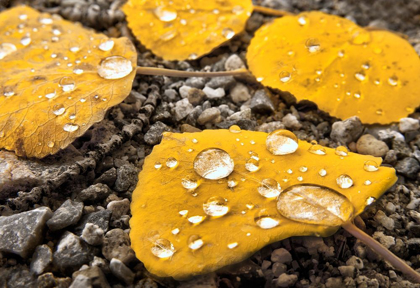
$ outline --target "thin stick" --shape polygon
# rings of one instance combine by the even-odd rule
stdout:
[[[294,15],[293,13],[283,10],[278,10],[266,7],[253,5],[253,10],[254,12],[258,12],[266,15],[280,17],[288,15]]]
[[[136,74],[147,75],[165,76],[174,77],[211,77],[234,76],[249,76],[250,72],[245,69],[240,69],[229,71],[211,72],[189,71],[183,71],[167,69],[163,68],[147,67],[137,67]]]
[[[348,222],[341,226],[351,234],[362,241],[380,255],[387,261],[391,263],[394,267],[404,273],[414,281],[420,284],[420,274],[418,273],[405,262],[392,253],[388,250],[382,245],[370,236],[358,228],[351,222]]]

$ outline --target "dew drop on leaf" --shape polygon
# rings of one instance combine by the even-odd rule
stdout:
[[[327,175],[327,171],[324,169],[320,169],[318,173],[321,177],[323,177]]]
[[[176,228],[174,229],[170,232],[174,235],[175,235],[179,234],[180,230],[179,228]]]
[[[212,180],[216,180],[224,178],[228,176],[233,172],[234,166],[234,162],[230,156],[227,152],[221,149],[217,148],[209,148],[202,151],[198,154],[194,160],[193,165],[195,172],[202,177],[206,179]]]
[[[16,51],[17,49],[15,45],[10,43],[3,43],[1,44],[0,45],[0,59],[2,59],[8,55]]]
[[[168,258],[172,256],[176,251],[173,245],[170,241],[166,239],[161,238],[156,240],[155,240],[151,249],[151,251],[156,257],[161,258]]]
[[[181,183],[184,188],[189,189],[189,190],[194,189],[198,187],[198,183],[196,179],[188,177],[182,179]]]
[[[101,44],[97,47],[101,50],[104,51],[108,51],[112,50],[112,49],[114,46],[114,41],[111,39],[107,39],[100,43]]]
[[[238,246],[238,242],[233,242],[231,243],[230,243],[226,246],[230,249],[233,249],[237,247]]]
[[[363,71],[359,71],[361,72],[356,72],[354,76],[355,76],[356,79],[360,81],[364,81],[366,77]]]
[[[155,162],[154,167],[156,169],[160,169],[162,166],[163,165],[159,162]]]
[[[315,144],[311,146],[308,150],[310,153],[318,155],[326,155],[326,151],[324,147],[318,144]]]
[[[63,130],[67,132],[74,132],[78,130],[79,129],[79,125],[70,123],[68,123],[63,126]]]
[[[75,82],[73,78],[69,76],[65,76],[60,79],[59,84],[63,91],[64,92],[70,92],[74,90],[75,88]]]
[[[342,146],[338,146],[335,150],[335,154],[339,156],[343,156],[342,157],[348,156],[348,149],[346,147]]]
[[[247,160],[245,164],[245,168],[250,172],[254,172],[258,170],[259,170],[260,166],[259,168],[259,160],[256,160],[255,158],[251,158]]]
[[[349,188],[353,186],[353,182],[352,178],[349,175],[343,174],[339,176],[336,179],[337,184],[340,188],[345,189]]]
[[[99,66],[97,70],[99,76],[105,79],[119,79],[125,77],[131,73],[133,69],[131,61],[121,56],[112,56],[105,58],[101,61]]]
[[[227,39],[231,39],[235,34],[235,32],[230,28],[224,28],[222,31],[223,38],[224,36]]]
[[[310,53],[315,53],[320,51],[320,43],[318,39],[314,38],[310,38],[306,40],[305,45],[307,49]]]
[[[200,236],[197,235],[193,235],[189,237],[188,242],[188,247],[192,250],[196,250],[200,248],[204,245],[204,241],[202,240]]]
[[[285,155],[293,153],[297,150],[298,146],[298,140],[295,134],[287,130],[280,129],[272,132],[267,136],[266,141],[266,147],[268,151],[274,155]]]
[[[379,167],[377,163],[375,161],[369,160],[365,162],[363,167],[365,171],[372,172],[378,171]]]
[[[188,218],[188,221],[193,224],[198,224],[202,222],[205,218],[205,216],[202,216],[198,215],[196,216],[192,216]]]
[[[166,166],[169,168],[174,168],[178,165],[178,161],[173,157],[169,157],[166,162]]]
[[[57,116],[62,115],[65,111],[65,107],[61,104],[55,104],[53,107],[53,114]]]
[[[392,86],[397,86],[398,84],[398,78],[395,76],[391,76],[393,77],[389,77],[388,80],[388,84]]]
[[[372,184],[373,183],[369,180],[365,180],[364,183],[364,185],[368,186]]]
[[[203,205],[203,209],[206,214],[210,216],[222,216],[228,213],[229,209],[227,205],[226,201],[227,200],[222,197],[218,196],[213,196],[206,200]]]
[[[276,197],[281,193],[281,187],[279,183],[274,179],[270,178],[266,178],[261,181],[260,185],[257,189],[259,194],[267,198],[271,198]]]
[[[29,36],[25,36],[21,38],[20,43],[24,46],[28,46],[31,42],[32,41],[30,37]]]
[[[374,197],[368,197],[366,201],[366,204],[369,205],[371,205],[374,201],[375,203],[376,198]]]
[[[229,127],[229,131],[232,133],[239,133],[241,132],[241,128],[240,127],[236,125],[233,125]]]
[[[280,219],[275,211],[271,211],[268,209],[263,208],[257,211],[256,212],[254,218],[255,223],[261,228],[264,229],[270,229],[275,227],[279,225],[280,223]]]
[[[231,177],[233,178],[229,178],[227,182],[227,184],[229,188],[233,188],[237,186],[238,184],[238,182],[235,178]]]
[[[160,20],[164,22],[170,22],[176,19],[177,17],[177,12],[174,10],[170,8],[164,6],[160,6],[153,10],[155,16]]]

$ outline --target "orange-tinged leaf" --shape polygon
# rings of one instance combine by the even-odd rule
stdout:
[[[245,24],[252,11],[252,2],[249,0],[228,0],[224,1],[216,0],[200,0],[194,1],[172,0],[130,0],[124,5],[123,10],[127,17],[128,24],[136,38],[156,55],[168,60],[174,60],[195,59],[210,52],[214,49],[244,30]]]
[[[0,13],[0,65],[1,69],[0,88],[0,148],[14,150],[17,155],[41,158],[68,146],[76,137],[80,136],[93,124],[103,119],[105,113],[108,108],[121,102],[129,94],[135,74],[136,56],[135,48],[127,38],[110,38],[48,14],[42,14],[30,8],[21,6]]]
[[[349,20],[320,12],[307,12],[292,16],[285,16],[262,27],[257,31],[248,49],[247,58],[250,70],[264,85],[290,92],[299,100],[308,99],[316,103],[320,109],[324,110],[332,115],[343,119],[356,115],[365,123],[387,123],[394,122],[414,111],[419,104],[420,93],[417,88],[420,72],[420,63],[418,55],[408,42],[396,34],[386,31],[370,31],[360,27]]]
[[[130,222],[132,246],[137,256],[151,273],[164,277],[171,276],[177,279],[183,279],[217,270],[222,267],[242,261],[266,245],[293,236],[315,235],[326,236],[335,232],[343,222],[356,216],[385,192],[396,180],[395,169],[380,166],[381,158],[351,153],[342,148],[336,150],[298,140],[292,133],[281,130],[271,134],[267,141],[267,134],[262,132],[241,131],[237,126],[227,130],[206,130],[202,132],[177,134],[165,133],[161,144],[154,147],[153,152],[146,158],[137,187],[133,194],[131,207],[132,217]],[[285,197],[296,202],[294,206],[278,205],[277,196],[280,201]],[[302,193],[296,190],[303,184],[320,187],[322,191],[306,188]],[[320,207],[329,211],[314,211]],[[330,218],[324,216],[329,213],[334,213]],[[330,200],[315,199],[321,196]],[[308,220],[309,212],[315,214]]]

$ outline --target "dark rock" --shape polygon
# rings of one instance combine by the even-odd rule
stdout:
[[[272,262],[276,262],[284,264],[290,264],[292,261],[293,260],[291,255],[289,251],[284,248],[280,248],[275,250],[274,250],[271,255],[271,260]]]
[[[270,98],[267,94],[265,90],[261,89],[256,91],[254,95],[251,99],[249,105],[249,106],[254,113],[266,114],[270,114],[275,111],[275,108]]]
[[[112,258],[119,259],[128,265],[131,260],[135,259],[134,251],[131,249],[129,236],[121,229],[117,228],[109,231],[105,235],[102,248],[102,253],[110,262]]]
[[[27,267],[19,264],[19,265],[11,267],[0,267],[0,287],[9,288],[14,288],[35,287],[40,287],[37,284],[36,279],[33,275],[28,269]]]
[[[50,247],[49,246],[44,244],[45,245],[41,245],[37,246],[31,260],[30,269],[35,275],[39,275],[43,273],[44,273],[45,269],[52,263],[52,256],[53,254]]]
[[[155,123],[154,123],[146,133],[144,136],[144,140],[147,144],[152,145],[154,145],[160,142],[162,138],[162,133],[166,131],[171,131],[170,127],[169,127],[165,124],[159,121]]]
[[[117,169],[117,179],[116,179],[114,187],[115,191],[120,192],[124,192],[128,191],[132,192],[137,184],[138,178],[138,171],[133,164],[125,164],[123,165]]]
[[[397,162],[395,168],[397,171],[399,173],[410,179],[414,179],[417,177],[416,173],[420,170],[420,166],[418,161],[413,158],[409,157],[407,157]]]
[[[78,194],[76,199],[83,202],[93,202],[97,203],[97,202],[102,200],[109,196],[112,192],[112,190],[105,184],[100,183],[89,186],[88,188],[87,188],[83,190]]]
[[[205,110],[201,113],[197,120],[197,123],[201,125],[209,124],[213,124],[221,122],[222,118],[221,119],[221,114],[219,109],[215,107],[213,107]]]
[[[82,215],[83,207],[84,207],[83,203],[79,202],[74,202],[70,200],[66,200],[54,213],[52,217],[46,222],[48,226],[51,231],[56,231],[72,225],[78,222]],[[96,184],[99,185],[104,185],[102,184]]]
[[[412,238],[407,240],[407,247],[410,252],[412,255],[416,255],[420,254],[420,238]]]
[[[95,180],[93,184],[96,184],[101,183],[107,185],[109,186],[107,187],[112,187],[114,184],[116,180],[117,175],[117,171],[116,168],[112,167],[112,168],[106,171],[100,176]]]
[[[29,256],[38,244],[42,241],[45,224],[51,217],[53,213],[51,211],[48,207],[42,207],[30,211],[24,212],[10,216],[4,216],[0,217],[0,252],[6,252],[13,253],[25,258]]]
[[[74,272],[72,276],[73,280],[72,287],[76,288],[77,287],[83,288],[88,286],[81,286],[77,283],[75,283],[77,278],[79,278],[80,279],[76,282],[83,283],[87,283],[93,288],[105,288],[110,287],[108,282],[104,274],[100,268],[96,266],[94,266],[86,269]]]
[[[208,82],[207,82],[205,86],[215,89],[219,88],[223,88],[225,90],[229,90],[235,83],[236,82],[233,76],[227,76],[225,77],[218,77],[210,78],[212,79]]]
[[[331,138],[335,141],[343,145],[346,145],[357,140],[364,131],[364,127],[360,120],[358,116],[354,116],[342,121],[338,121],[332,124]]]
[[[130,285],[133,283],[135,275],[123,262],[118,259],[113,258],[110,262],[110,269],[113,274],[118,278],[123,281],[128,285]]]
[[[37,288],[54,288],[52,287],[62,288],[69,287],[71,283],[71,278],[67,277],[62,277],[64,278],[59,277],[55,277],[53,273],[49,272],[38,276],[37,283]]]
[[[81,235],[84,228],[87,223],[91,223],[97,226],[103,230],[104,232],[108,231],[110,218],[112,213],[110,210],[101,210],[103,211],[94,212],[83,216],[81,220],[80,219],[80,224],[76,226],[74,230],[76,234]]]

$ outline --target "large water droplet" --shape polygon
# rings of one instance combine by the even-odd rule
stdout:
[[[188,247],[193,250],[196,250],[200,248],[204,245],[204,243],[200,236],[196,235],[193,235],[189,237],[188,242]]]
[[[163,165],[159,162],[155,162],[154,167],[156,169],[160,169],[162,166]]]
[[[229,127],[229,131],[232,133],[239,133],[241,132],[241,128],[240,127],[236,125],[233,125]]]
[[[280,129],[282,130],[277,130],[272,132],[267,136],[266,141],[266,147],[268,151],[274,155],[285,155],[293,153],[297,150],[298,146],[298,140],[295,134],[287,130]]]
[[[166,162],[166,166],[169,168],[175,168],[178,164],[177,158],[176,160],[174,157],[169,157]]]
[[[124,57],[120,56],[111,56],[106,58],[101,61],[97,71],[99,76],[105,79],[119,79],[125,77],[131,73],[133,69],[132,65],[130,61]]]
[[[15,45],[10,43],[3,43],[1,44],[0,45],[0,59],[2,59],[8,55],[16,51],[17,49]]]
[[[254,172],[258,170],[259,168],[259,160],[253,159],[255,158],[251,158],[246,161],[245,166],[246,170],[248,170],[250,172]]]
[[[267,209],[261,209],[256,212],[254,219],[255,222],[260,228],[265,229],[270,229],[275,227],[279,225],[280,221],[279,216],[278,218],[277,213],[272,212]]]
[[[53,114],[55,114],[57,116],[62,115],[65,111],[65,107],[61,104],[55,104],[53,107]]]
[[[218,196],[214,196],[207,199],[207,200],[203,205],[203,209],[206,214],[210,216],[222,216],[228,213],[229,209],[229,208],[226,203],[226,199],[222,197]]]
[[[153,11],[156,17],[160,20],[164,22],[170,22],[176,19],[177,17],[177,12],[174,10],[165,6],[159,6]]]
[[[353,182],[352,178],[349,175],[343,174],[336,178],[336,180],[337,184],[340,188],[345,189],[349,188],[353,186]]]
[[[234,163],[229,154],[225,151],[221,149],[217,148],[209,148],[202,151],[198,154],[194,160],[193,165],[195,172],[202,177],[206,179],[215,180],[224,178],[230,175],[233,171],[234,167]]]
[[[114,41],[111,39],[107,39],[100,43],[101,44],[97,47],[101,50],[104,51],[108,51],[112,50],[112,49],[114,46]]]
[[[335,150],[335,154],[339,156],[343,156],[342,157],[348,156],[348,149],[346,147],[342,146],[338,146]]]
[[[375,161],[371,160],[369,160],[364,163],[364,167],[363,167],[365,171],[372,172],[378,171],[379,170],[379,166],[378,165]]]
[[[73,78],[69,76],[65,76],[60,79],[59,84],[63,91],[64,92],[70,92],[74,90],[75,88],[75,82]]]
[[[299,169],[300,172],[304,172],[303,173],[308,171],[308,168],[305,166],[301,166]]]
[[[324,147],[318,144],[315,144],[311,146],[308,150],[310,153],[318,155],[326,155],[326,151]]]
[[[279,78],[282,83],[286,83],[290,81],[291,80],[291,76],[292,76],[290,72],[286,71],[281,71],[279,75]]]
[[[364,29],[361,29],[357,31],[352,35],[351,43],[355,44],[356,45],[361,45],[368,44],[371,40],[371,33],[368,31]]]
[[[188,177],[187,178],[183,178],[181,182],[182,186],[186,189],[192,190],[198,187],[198,183],[196,179]]]
[[[30,37],[31,36],[25,36],[21,38],[20,43],[24,46],[28,46],[31,42],[32,41]]]
[[[231,39],[235,34],[235,32],[230,28],[224,28],[222,31],[222,36],[227,39]]]
[[[281,186],[275,179],[269,178],[262,180],[258,189],[259,194],[267,198],[271,198],[276,197],[281,193]]]
[[[314,53],[319,52],[321,47],[320,48],[320,43],[318,39],[314,38],[309,38],[305,43],[306,48],[307,48],[310,53]]]
[[[68,123],[63,126],[63,130],[67,132],[73,132],[79,129],[79,125],[70,123]]]
[[[172,256],[176,251],[173,245],[169,240],[161,238],[154,241],[151,251],[156,257],[161,258],[168,258]]]

